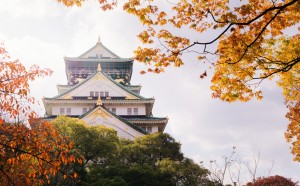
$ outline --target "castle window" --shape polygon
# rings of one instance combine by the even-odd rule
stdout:
[[[152,127],[141,127],[142,129],[150,133],[152,132]]]
[[[115,115],[116,113],[116,108],[111,108],[111,110]]]
[[[94,97],[94,92],[90,92],[90,96],[93,97]]]
[[[105,92],[105,97],[109,97],[109,92]]]
[[[150,133],[152,132],[152,127],[146,127],[146,131]]]
[[[132,115],[132,108],[127,108],[127,115]]]
[[[135,108],[133,109],[134,115],[138,115],[138,108]]]
[[[67,115],[71,115],[71,108],[67,108]]]
[[[100,97],[104,97],[104,92],[100,92]]]
[[[98,97],[99,96],[99,92],[95,92],[95,97]]]
[[[65,108],[60,108],[60,115],[65,115]]]
[[[82,112],[83,114],[87,112],[88,110],[88,108],[83,108]]]

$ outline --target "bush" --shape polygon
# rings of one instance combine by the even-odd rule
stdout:
[[[296,182],[291,181],[293,180],[280,176],[276,175],[274,176],[264,177],[258,178],[255,182],[251,184],[247,184],[247,185],[252,186],[296,186],[299,184]]]

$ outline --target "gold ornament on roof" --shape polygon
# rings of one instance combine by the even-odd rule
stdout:
[[[100,62],[98,65],[97,71],[100,72],[102,70],[101,67]]]
[[[98,106],[102,105],[102,102],[100,96],[98,96],[97,104]]]
[[[91,121],[97,122],[97,120],[99,117],[103,119],[104,120],[108,120],[109,117],[112,117],[110,116],[105,112],[100,109],[102,108],[97,108],[97,110],[96,110],[90,114],[88,116],[89,119],[90,117]],[[98,121],[99,123],[99,120]]]

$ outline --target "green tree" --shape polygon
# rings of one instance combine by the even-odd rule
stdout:
[[[74,147],[70,153],[83,161],[81,162],[75,162],[66,166],[63,166],[62,169],[69,172],[78,172],[78,178],[81,182],[85,180],[87,174],[86,170],[90,164],[97,164],[104,166],[110,161],[114,160],[118,154],[118,149],[119,139],[116,134],[115,130],[100,126],[89,126],[82,120],[75,118],[71,118],[64,116],[60,116],[53,120],[52,123],[54,125],[58,128],[59,133],[66,139],[68,143],[74,143]],[[52,179],[56,179],[55,184],[66,184],[70,181],[63,178],[63,175],[58,175]]]
[[[138,138],[133,141],[121,141],[119,156],[116,161],[112,161],[104,167],[98,164],[92,164],[89,166],[91,171],[89,175],[87,185],[92,185],[97,182],[99,185],[111,184],[118,184],[119,182],[125,185],[176,185],[180,184],[185,185],[214,184],[207,178],[209,173],[208,170],[200,166],[189,159],[184,157],[181,151],[181,144],[177,142],[169,134],[155,133]]]
[[[150,164],[154,165],[155,164],[159,161],[163,159],[168,158],[175,161],[180,161],[183,159],[183,155],[181,151],[180,152],[181,144],[177,142],[176,142],[174,138],[173,138],[168,134],[154,133],[156,134],[147,135],[143,137],[139,138],[137,138],[134,142],[124,146],[122,150],[124,152],[122,152],[125,156],[126,162],[129,164],[139,164],[141,165],[146,164]]]
[[[119,153],[117,152],[118,148],[119,140],[116,133],[117,132],[112,129],[102,126],[89,126],[82,120],[75,118],[71,118],[64,116],[60,116],[53,120],[52,122],[59,130],[62,135],[68,138],[75,143],[73,148],[82,156],[84,160],[83,164],[86,166],[89,161],[96,163],[100,161],[103,163],[107,160],[112,158]]]
[[[193,162],[193,160],[186,158],[185,158],[181,161],[173,161],[169,159],[164,159],[158,162],[159,171],[170,177],[172,182],[172,185],[184,185],[188,186],[193,185],[200,185],[198,184],[207,185],[215,185],[214,183],[207,178],[207,176],[209,172],[208,170],[201,167]]]
[[[61,135],[65,137],[68,143],[74,143],[74,148],[69,152],[78,158],[82,158],[83,162],[82,164],[75,163],[64,166],[60,169],[73,173],[78,172],[78,184],[87,186],[102,185],[109,185],[113,186],[122,185],[172,185],[180,184],[187,185],[197,185],[201,183],[212,184],[208,179],[208,170],[200,166],[184,156],[181,150],[181,144],[177,142],[168,134],[156,133],[137,138],[133,141],[118,138],[116,132],[112,129],[101,126],[89,126],[80,119],[61,116],[51,121],[58,129]],[[54,179],[53,183],[62,185],[70,183],[68,180],[63,179],[62,175],[57,175]]]

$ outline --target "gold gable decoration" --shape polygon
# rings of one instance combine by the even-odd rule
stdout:
[[[98,106],[102,105],[101,97],[99,95],[98,98],[96,105]]]
[[[66,94],[68,95],[64,95],[63,97],[60,98],[63,99],[72,99],[73,98],[70,94]]]
[[[107,118],[110,117],[107,113],[103,112],[98,106],[97,110],[92,113],[91,113],[89,117],[90,117],[92,121],[96,121],[96,120],[99,116],[103,118],[105,120],[109,119]]]
[[[129,99],[134,99],[136,98],[130,95],[128,95],[124,98],[127,99],[131,100]]]
[[[105,79],[104,76],[99,73],[94,77],[96,78],[93,78],[94,83],[95,82],[99,80],[104,80]]]
[[[100,72],[102,70],[101,67],[100,62],[98,65],[97,72]]]

